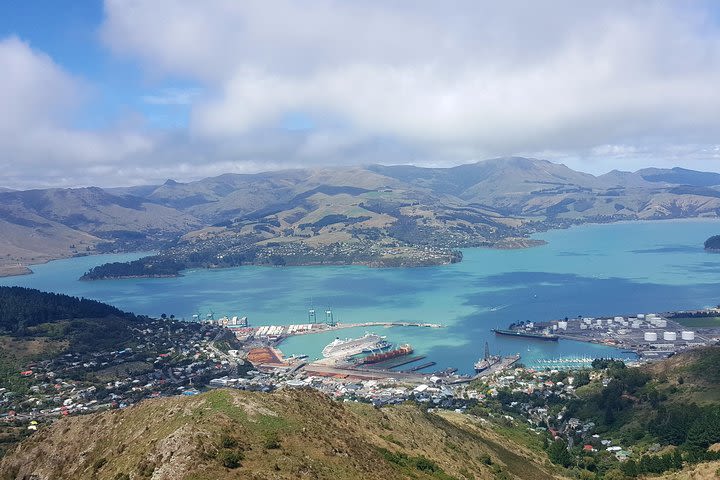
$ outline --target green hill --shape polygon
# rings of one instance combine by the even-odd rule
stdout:
[[[0,335],[4,334],[21,335],[29,333],[31,328],[45,323],[84,318],[101,318],[110,316],[128,319],[134,319],[135,315],[129,314],[109,305],[96,301],[59,294],[43,292],[38,290],[20,287],[0,287]]]

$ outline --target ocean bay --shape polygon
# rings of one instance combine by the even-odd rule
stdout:
[[[720,255],[707,253],[702,249],[704,239],[720,232],[720,222],[708,220],[682,220],[581,226],[537,235],[548,245],[522,250],[465,249],[463,262],[447,266],[397,269],[375,269],[357,266],[301,267],[277,268],[252,266],[218,270],[191,270],[176,278],[110,280],[81,282],[77,279],[89,268],[100,263],[138,258],[139,254],[81,257],[33,266],[34,275],[0,279],[0,284],[24,286],[100,300],[132,312],[157,316],[163,313],[189,319],[193,314],[246,315],[254,325],[307,323],[307,309],[312,303],[322,321],[325,308],[331,308],[337,321],[350,323],[371,321],[428,322],[444,324],[442,329],[409,327],[375,328],[371,329],[396,343],[411,343],[417,352],[438,363],[434,368],[456,367],[468,373],[488,340],[492,353],[521,353],[523,362],[531,364],[541,358],[615,356],[621,352],[602,346],[567,341],[547,342],[495,337],[489,329],[522,320],[539,321],[564,317],[627,314],[698,308],[719,303]],[[336,334],[342,337],[363,334],[363,328],[324,334],[293,337],[280,346],[286,354],[307,354],[314,358]]]

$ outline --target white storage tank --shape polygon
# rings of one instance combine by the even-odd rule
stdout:
[[[657,333],[655,332],[645,332],[644,335],[644,340],[648,342],[652,342],[657,341]]]
[[[581,330],[586,330],[588,327],[589,326],[585,324],[581,324],[580,327]]]
[[[631,326],[632,326],[633,329],[639,329],[641,324],[639,321],[633,321]]]
[[[673,341],[677,340],[677,333],[675,332],[669,331],[665,331],[663,334],[663,339],[666,341]]]
[[[645,315],[643,314],[638,314],[635,316],[639,319],[644,319],[645,317]]]
[[[558,328],[564,330],[566,330],[568,326],[568,322],[566,321],[559,321],[558,324]]]
[[[695,332],[693,331],[682,331],[681,334],[681,339],[687,341],[693,341],[695,338]]]
[[[620,316],[615,316],[614,319],[615,323],[616,322],[622,323],[620,322],[624,321],[624,317]]]
[[[666,328],[667,326],[667,321],[664,319],[659,319],[655,322],[658,328]]]

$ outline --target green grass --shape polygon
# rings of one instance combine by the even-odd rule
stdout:
[[[504,446],[488,438],[483,440],[506,466],[509,471],[514,473],[523,472],[523,478],[530,480],[548,480],[552,478],[549,474],[543,471],[536,466],[528,462],[526,458],[511,451]],[[499,470],[496,475],[500,473]]]
[[[524,423],[520,423],[513,425],[494,423],[493,428],[496,432],[518,444],[523,445],[536,452],[543,452],[543,436],[528,430],[528,424]]]
[[[232,398],[230,394],[221,390],[214,390],[205,394],[204,397],[206,404],[212,411],[223,413],[233,420],[243,423],[247,423],[248,418],[243,409],[233,404]]]
[[[262,434],[275,434],[292,428],[291,420],[278,416],[266,414],[260,412],[255,415],[248,414],[242,406],[235,403],[232,394],[223,390],[215,390],[206,393],[204,397],[206,401],[206,406],[209,406],[212,411],[222,413],[252,430]]]
[[[673,320],[682,325],[687,327],[702,328],[720,327],[720,317],[684,317],[680,318],[673,318]]]

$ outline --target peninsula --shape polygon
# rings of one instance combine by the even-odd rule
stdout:
[[[720,252],[720,235],[716,235],[709,238],[705,241],[704,246],[705,250],[711,252]]]

